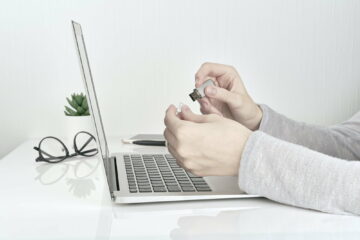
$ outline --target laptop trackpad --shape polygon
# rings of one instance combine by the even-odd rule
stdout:
[[[236,176],[210,176],[208,177],[204,177],[204,178],[209,185],[211,189],[215,192],[230,194],[238,194],[245,193],[239,189],[238,182],[238,177]]]

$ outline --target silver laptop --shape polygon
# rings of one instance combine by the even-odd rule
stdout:
[[[187,172],[176,164],[176,159],[165,151],[162,147],[158,147],[159,150],[147,153],[113,153],[110,155],[96,94],[85,45],[84,38],[80,24],[72,21],[72,25],[76,44],[76,48],[79,56],[81,71],[83,78],[91,114],[94,124],[98,146],[104,166],[110,193],[113,201],[117,203],[135,203],[154,202],[175,201],[217,199],[258,197],[253,195],[247,195],[239,189],[237,182],[237,177],[217,177],[213,176],[205,177],[199,177]]]

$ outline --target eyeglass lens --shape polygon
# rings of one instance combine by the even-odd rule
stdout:
[[[59,161],[67,157],[67,152],[66,148],[63,143],[58,140],[58,139],[50,137],[43,139],[39,147],[40,149],[40,153],[43,159],[53,162]]]
[[[76,153],[77,153],[83,156],[92,156],[96,155],[98,151],[95,139],[93,136],[86,132],[80,132],[75,136],[74,141],[74,146]]]

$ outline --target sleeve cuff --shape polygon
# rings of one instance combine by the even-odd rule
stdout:
[[[256,154],[258,144],[259,144],[261,140],[266,134],[260,131],[256,131],[252,133],[248,139],[243,151],[240,163],[239,174],[238,172],[239,180],[239,188],[246,192],[248,179],[252,177],[247,175],[252,172],[249,168],[255,164],[257,164],[250,161],[261,161],[261,159],[257,156],[258,157],[253,156]]]
[[[266,105],[264,104],[259,104],[260,109],[261,107],[262,113],[263,113],[261,122],[259,128],[260,131],[262,131],[266,132],[267,129],[269,129],[269,120],[270,116],[272,113],[271,109]]]

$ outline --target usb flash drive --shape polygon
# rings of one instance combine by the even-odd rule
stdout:
[[[194,89],[192,93],[189,94],[190,98],[194,101],[198,100],[199,99],[200,99],[205,96],[205,92],[204,91],[206,87],[212,85],[213,87],[214,83],[211,79],[209,79],[206,81],[200,86],[199,87]]]

